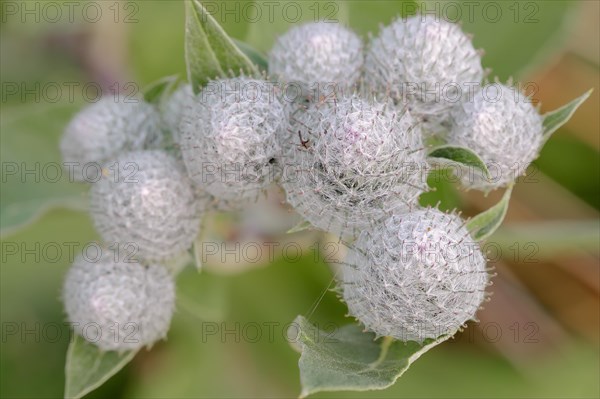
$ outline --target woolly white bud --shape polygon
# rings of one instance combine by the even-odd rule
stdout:
[[[77,181],[89,181],[97,176],[84,176],[86,168],[90,163],[96,163],[100,166],[123,152],[159,146],[162,140],[160,116],[153,106],[138,99],[133,99],[122,96],[107,96],[102,98],[97,102],[86,107],[75,116],[67,127],[61,139],[60,146],[64,163],[72,163],[75,172],[74,177]]]
[[[179,144],[180,140],[180,125],[186,108],[189,107],[194,98],[194,96],[191,85],[186,84],[179,87],[166,102],[162,110],[163,120],[170,131],[174,142]]]
[[[362,42],[356,34],[341,25],[333,23],[318,22],[316,23],[309,23],[292,28],[285,34],[279,37],[269,55],[269,73],[287,82],[299,83],[304,90],[317,88],[314,84],[335,84],[344,87],[351,87],[357,83],[363,63]]]
[[[155,342],[166,337],[174,308],[175,290],[173,279],[163,266],[153,264],[146,266],[139,263],[129,263],[115,260],[116,253],[104,249],[100,258],[93,261],[87,260],[82,256],[78,256],[66,276],[63,291],[63,299],[68,319],[77,333],[103,350],[136,350],[144,346],[150,346]]]
[[[102,237],[108,243],[116,242],[122,245],[134,245],[140,258],[148,260],[163,260],[173,257],[190,248],[199,231],[200,219],[206,205],[206,199],[195,195],[195,191],[182,166],[177,160],[163,151],[155,150],[126,153],[117,158],[113,164],[105,170],[107,175],[93,186],[91,192],[91,213],[95,226]]]
[[[469,92],[469,85],[479,84],[484,76],[484,71],[481,65],[481,57],[474,48],[469,37],[462,32],[459,26],[430,15],[398,19],[383,29],[378,37],[372,40],[365,57],[365,83],[377,91],[389,91],[390,95],[397,99],[406,99],[414,116],[421,117],[426,124],[426,130],[441,131],[439,125],[447,121],[451,107],[462,100]]]
[[[285,124],[284,108],[269,82],[242,77],[209,82],[186,111],[181,124],[182,132],[181,146],[184,160],[190,177],[214,196],[234,208],[257,198],[259,194],[275,180],[276,172],[275,162],[280,152],[277,136]]]
[[[404,341],[422,342],[426,339],[454,333],[468,320],[473,318],[485,296],[484,291],[488,281],[485,260],[477,243],[472,240],[461,219],[456,215],[443,213],[435,209],[427,209],[403,215],[395,215],[376,228],[362,233],[349,253],[346,263],[343,267],[343,297],[348,306],[350,314],[379,336],[389,336]]]
[[[465,187],[487,191],[504,186],[511,182],[524,173],[529,164],[537,157],[543,140],[543,131],[542,118],[532,104],[529,99],[516,89],[495,83],[486,86],[474,96],[473,100],[466,103],[456,109],[453,115],[454,125],[448,137],[449,143],[470,148],[478,154],[487,165],[490,173],[489,179],[478,173],[474,173],[463,176],[462,182]]]
[[[414,121],[406,109],[400,110],[388,104],[366,101],[354,95],[332,103],[312,104],[304,111],[300,109],[291,115],[290,127],[282,142],[286,151],[283,159],[285,164],[281,182],[286,192],[288,201],[298,213],[315,226],[329,232],[353,236],[356,231],[369,226],[389,214],[406,212],[417,205],[419,195],[426,190],[426,167],[419,126]]]

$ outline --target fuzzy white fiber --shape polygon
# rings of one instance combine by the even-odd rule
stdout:
[[[183,165],[172,156],[160,150],[126,153],[115,159],[113,166],[107,169],[104,178],[93,185],[91,192],[91,214],[96,228],[104,240],[110,245],[115,242],[121,245],[133,245],[138,249],[136,254],[139,258],[152,261],[165,260],[178,255],[190,248],[199,231],[201,217],[206,207],[207,198],[199,195],[184,171]]]
[[[316,22],[294,27],[278,38],[269,55],[269,73],[285,82],[292,82],[297,83],[305,90],[313,90],[329,84],[347,88],[354,86],[358,81],[363,63],[363,46],[360,38],[352,31],[336,23]]]
[[[64,163],[74,163],[74,179],[78,181],[95,181],[97,172],[106,162],[124,152],[149,148],[156,148],[162,143],[162,134],[160,116],[157,110],[151,105],[139,99],[133,99],[120,95],[116,97],[112,96],[106,96],[80,111],[71,121],[66,128],[60,142],[62,156]]]
[[[182,134],[180,143],[184,160],[190,177],[218,200],[226,204],[225,208],[238,208],[257,199],[276,178],[278,170],[276,161],[280,153],[279,143],[277,137],[285,125],[285,116],[284,107],[272,85],[265,81],[242,77],[210,81],[186,111],[181,124]]]
[[[463,175],[462,184],[467,188],[489,191],[507,185],[523,174],[531,162],[538,156],[543,140],[543,129],[542,118],[529,99],[516,89],[497,83],[486,86],[474,96],[473,100],[456,109],[453,116],[454,124],[447,140],[451,144],[468,147],[477,153],[487,165],[490,173],[489,179],[474,171]]]
[[[170,131],[174,142],[179,144],[181,135],[180,131],[181,127],[180,127],[186,108],[190,107],[192,102],[194,99],[194,95],[190,84],[184,84],[177,89],[166,102],[162,108],[162,114],[165,124]]]
[[[377,92],[386,92],[398,100],[402,99],[407,101],[414,116],[422,119],[427,130],[437,133],[445,129],[451,108],[463,101],[473,89],[473,85],[479,85],[484,76],[480,55],[474,48],[469,37],[457,25],[431,15],[423,16],[419,15],[408,18],[399,18],[390,25],[382,29],[378,37],[374,38],[369,45],[365,59],[365,84]]]
[[[105,249],[99,259],[87,259],[79,255],[65,277],[63,292],[63,299],[68,319],[77,333],[103,350],[112,351],[136,350],[144,346],[148,347],[157,341],[166,337],[174,309],[175,297],[175,289],[173,279],[164,266],[154,264],[146,265],[138,263],[129,263],[115,259],[116,252]]]
[[[436,209],[425,209],[408,214],[392,216],[377,228],[364,231],[350,250],[343,268],[342,285],[344,299],[348,306],[350,314],[379,336],[390,336],[398,340],[422,342],[426,339],[454,333],[468,320],[472,319],[485,297],[484,291],[488,282],[485,260],[477,243],[473,241],[459,216],[440,212]]]
[[[331,102],[310,104],[307,109],[299,108],[290,115],[290,125],[282,140],[282,146],[285,150],[282,161],[283,167],[281,183],[287,195],[287,200],[297,212],[317,228],[345,236],[354,236],[362,229],[370,226],[390,214],[407,212],[417,206],[418,196],[427,189],[426,181],[427,171],[420,129],[406,109],[400,110],[391,104],[367,100],[354,95]]]

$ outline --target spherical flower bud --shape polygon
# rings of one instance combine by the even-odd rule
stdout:
[[[191,85],[186,84],[179,87],[169,98],[162,109],[162,114],[165,125],[170,130],[174,143],[179,143],[181,134],[180,131],[180,125],[184,115],[186,108],[190,107],[194,97]]]
[[[286,82],[293,82],[299,84],[303,91],[317,90],[321,86],[331,85],[349,88],[358,82],[363,62],[362,43],[360,38],[347,28],[335,23],[318,22],[316,23],[309,23],[291,28],[287,33],[279,37],[269,55],[269,71],[271,75],[276,76]]]
[[[144,265],[137,263],[129,263],[116,258],[116,252],[104,250],[99,259],[90,260],[79,255],[65,277],[63,292],[63,299],[68,319],[72,324],[75,332],[96,345],[102,350],[114,350],[119,351],[136,350],[144,346],[148,347],[157,341],[166,337],[174,309],[175,289],[173,279],[164,266],[154,264]]]
[[[418,198],[427,188],[426,181],[427,171],[420,129],[406,109],[400,110],[391,104],[364,100],[354,95],[328,103],[312,104],[305,110],[299,110],[291,115],[290,126],[282,140],[282,146],[286,149],[282,162],[284,166],[281,181],[289,202],[297,212],[317,228],[345,236],[353,236],[361,229],[368,227],[389,214],[406,212],[417,205]]]
[[[463,175],[462,183],[465,187],[487,191],[507,185],[523,174],[531,162],[537,157],[543,141],[543,129],[542,118],[528,98],[516,89],[497,83],[486,86],[474,96],[472,100],[457,108],[453,114],[454,125],[448,137],[448,143],[469,148],[476,152],[486,164],[490,173],[489,179],[477,171]]]
[[[111,245],[115,242],[121,245],[136,246],[136,254],[139,258],[151,261],[168,259],[180,254],[190,248],[199,231],[201,217],[206,206],[206,199],[196,195],[196,191],[181,165],[174,157],[160,150],[125,153],[104,168],[106,175],[100,181],[94,184],[91,191],[91,214],[96,228],[104,240]]]
[[[465,98],[473,85],[479,84],[484,76],[480,55],[474,48],[469,37],[463,33],[459,26],[430,15],[420,15],[407,18],[400,18],[381,30],[379,37],[372,39],[365,58],[365,83],[374,90],[389,92],[393,98],[407,100],[413,115],[422,119],[425,124],[425,133],[438,133],[445,129],[442,125],[447,123],[450,109]]]
[[[453,334],[468,320],[472,319],[485,297],[484,291],[488,282],[486,263],[478,244],[471,238],[460,217],[456,215],[443,213],[435,209],[426,209],[403,215],[394,215],[376,228],[364,231],[350,250],[342,272],[343,297],[348,306],[350,314],[379,336],[390,336],[398,340],[422,342],[426,339]]]
[[[216,198],[231,208],[237,208],[250,201],[255,201],[262,192],[275,180],[277,169],[275,164],[280,152],[277,136],[285,124],[284,108],[272,85],[267,82],[243,77],[238,78],[210,81],[186,111],[181,125],[182,131],[181,146],[184,160],[190,177]]]
[[[106,96],[80,111],[69,123],[60,141],[60,147],[63,159],[66,165],[74,171],[74,179],[78,181],[95,181],[100,167],[109,160],[124,152],[158,147],[162,140],[162,134],[160,117],[155,107],[141,100],[120,95],[118,96]]]

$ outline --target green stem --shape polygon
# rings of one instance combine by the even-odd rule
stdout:
[[[600,219],[583,221],[526,223],[515,224],[502,227],[486,241],[489,249],[489,243],[495,243],[504,251],[513,251],[516,242],[522,250],[523,246],[530,243],[536,245],[536,257],[549,258],[559,254],[567,253],[579,250],[584,250],[596,254],[600,253]]]

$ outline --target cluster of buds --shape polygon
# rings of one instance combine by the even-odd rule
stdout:
[[[129,320],[141,328],[135,345],[120,339],[96,342],[102,350],[124,350],[147,346],[166,335],[173,307],[174,285],[164,263],[190,249],[199,232],[201,217],[210,207],[222,210],[240,209],[257,199],[273,182],[282,186],[289,204],[315,228],[354,240],[339,283],[350,313],[377,335],[418,342],[454,333],[473,317],[484,299],[488,278],[485,258],[458,215],[420,206],[418,197],[427,190],[427,147],[433,133],[448,144],[471,148],[488,164],[499,164],[504,175],[514,177],[513,166],[517,162],[519,175],[538,154],[542,141],[542,118],[521,93],[515,95],[509,87],[497,84],[501,99],[490,103],[480,89],[470,101],[457,92],[458,102],[430,95],[436,87],[480,83],[485,76],[480,54],[459,26],[427,15],[395,20],[366,44],[351,30],[333,23],[313,23],[295,27],[278,39],[269,56],[269,72],[277,81],[245,76],[215,79],[200,89],[183,84],[160,108],[140,101],[132,105],[102,100],[79,113],[67,128],[61,144],[64,160],[105,164],[103,178],[91,189],[91,213],[97,229],[105,243],[136,243],[138,263],[130,264],[104,257],[94,264],[78,258],[66,278],[64,296],[69,320],[78,324],[94,322],[107,329],[112,321],[124,326]],[[463,181],[464,187],[489,190],[511,182],[502,178],[491,185],[483,175],[472,181]],[[289,101],[280,85],[289,83],[301,87],[299,98]],[[335,88],[324,96],[313,93],[327,83]],[[410,83],[424,90],[406,91]],[[165,144],[169,137],[176,151]]]

